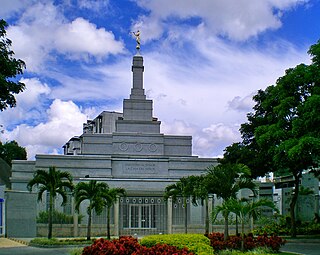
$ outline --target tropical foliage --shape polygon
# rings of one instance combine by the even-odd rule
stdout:
[[[100,239],[96,240],[92,245],[84,248],[82,255],[92,255],[96,254],[96,255],[100,254],[107,255],[153,255],[157,254],[170,255],[194,255],[194,253],[190,252],[185,248],[180,249],[175,246],[171,246],[166,244],[157,244],[149,248],[141,245],[136,238],[131,237],[127,236],[123,236],[118,239],[111,240]]]
[[[185,233],[189,232],[188,231],[188,215],[187,200],[193,193],[193,185],[189,180],[187,177],[184,177],[174,184],[168,185],[165,189],[164,199],[166,200],[172,197],[172,201],[174,202],[178,199],[176,198],[182,197],[183,201],[184,213],[184,223]]]
[[[107,238],[109,239],[111,238],[110,233],[110,212],[111,208],[116,202],[119,196],[125,196],[126,194],[126,193],[125,189],[121,188],[113,188],[109,189],[108,187],[103,193],[103,199],[105,200],[107,208]]]
[[[228,225],[229,215],[231,211],[230,204],[228,201],[230,199],[235,199],[239,191],[246,188],[251,190],[255,195],[255,189],[256,187],[250,176],[251,173],[249,168],[247,166],[240,164],[222,164],[208,168],[207,171],[206,177],[208,184],[211,188],[211,192],[217,195],[218,197],[223,199],[223,204],[217,208],[222,214],[224,218],[225,222],[224,236],[226,240],[228,236]]]
[[[311,65],[301,64],[287,70],[284,75],[277,80],[275,85],[271,85],[264,90],[260,90],[253,98],[255,105],[252,112],[247,115],[248,122],[241,125],[240,131],[242,136],[242,142],[234,144],[227,148],[224,157],[224,162],[241,163],[245,163],[250,167],[254,176],[263,176],[269,172],[274,172],[277,176],[286,175],[292,175],[294,178],[294,191],[291,198],[290,207],[291,229],[291,235],[296,237],[296,217],[295,210],[299,192],[299,186],[303,171],[309,169],[319,174],[320,150],[320,132],[319,128],[320,122],[320,41],[318,43],[310,47],[309,53],[312,61]]]
[[[244,250],[252,250],[258,247],[263,247],[270,248],[274,252],[279,252],[280,247],[285,244],[286,241],[280,237],[275,235],[267,236],[266,234],[255,237],[251,234],[244,237]],[[242,246],[241,244],[242,238],[239,236],[229,236],[225,241],[224,234],[218,233],[212,232],[214,233],[209,234],[208,238],[210,239],[210,243],[215,251],[228,250],[240,250]]]
[[[73,215],[65,214],[65,213],[54,210],[53,212],[52,223],[55,224],[72,224],[74,223],[74,219]],[[45,223],[47,224],[49,220],[49,213],[46,211],[40,211],[37,217],[37,223]],[[79,215],[78,218],[78,224],[81,224],[81,220],[82,222],[83,215]]]
[[[27,187],[30,192],[35,185],[38,189],[38,201],[42,201],[42,199],[44,192],[48,192],[49,196],[49,207],[48,214],[49,212],[48,227],[48,239],[52,238],[52,220],[54,208],[54,203],[57,196],[59,195],[63,198],[62,205],[65,205],[67,201],[67,197],[68,191],[66,190],[72,191],[73,188],[72,177],[70,173],[57,170],[56,167],[52,166],[53,167],[49,167],[49,170],[37,170],[34,174],[33,179],[28,182]]]
[[[1,143],[0,141],[0,158],[2,158],[10,167],[12,164],[12,160],[23,160],[27,159],[27,153],[25,148],[20,146],[19,145],[16,141],[12,140],[14,141],[8,141],[4,143]]]
[[[156,245],[157,244],[165,244],[175,246],[181,249],[185,247],[187,247],[189,251],[191,251],[195,253],[195,254],[199,254],[208,255],[213,254],[213,250],[211,246],[210,245],[210,240],[205,236],[201,234],[169,234],[167,235],[152,235],[143,237],[140,241],[141,245],[148,247],[151,247]]]
[[[244,250],[244,228],[245,222],[249,221],[249,219],[257,220],[261,215],[261,211],[262,207],[267,207],[277,211],[277,209],[272,201],[264,199],[261,199],[257,201],[252,201],[245,199],[238,200],[234,199],[230,199],[227,201],[229,205],[229,210],[237,215],[241,223],[241,234],[242,238],[241,245],[242,250]]]
[[[88,220],[87,229],[87,240],[91,240],[91,234],[92,214],[94,210],[98,215],[101,214],[106,205],[106,202],[103,197],[109,188],[107,184],[102,182],[98,182],[95,180],[91,180],[88,182],[81,182],[77,184],[74,191],[75,203],[75,208],[77,212],[79,212],[80,204],[86,200],[88,200],[89,203],[87,207]]]
[[[14,78],[18,75],[22,74],[25,67],[25,63],[20,59],[16,59],[12,56],[14,56],[14,52],[10,49],[12,41],[6,37],[6,28],[8,25],[5,20],[1,19],[0,22],[0,83],[0,111],[5,110],[8,106],[13,107],[16,105],[15,95],[23,91],[25,87],[24,83],[14,81]]]

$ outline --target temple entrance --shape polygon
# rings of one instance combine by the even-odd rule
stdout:
[[[120,199],[120,235],[147,235],[152,234],[167,233],[167,202],[161,197],[125,197]]]

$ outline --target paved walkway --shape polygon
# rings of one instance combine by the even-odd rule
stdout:
[[[18,247],[27,246],[26,243],[19,240],[20,241],[16,240],[12,240],[7,238],[0,238],[0,248]]]

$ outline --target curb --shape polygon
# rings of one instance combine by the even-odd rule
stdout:
[[[8,237],[7,239],[11,240],[15,242],[16,242],[29,246],[29,242],[22,240],[14,238],[12,238]]]

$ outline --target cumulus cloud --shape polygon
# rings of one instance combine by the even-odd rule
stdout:
[[[86,122],[87,116],[83,113],[81,111],[78,106],[71,101],[62,101],[56,98],[52,103],[47,111],[48,120],[46,121],[34,126],[25,124],[18,125],[13,131],[4,131],[4,137],[9,140],[15,140],[22,146],[27,146],[28,158],[33,158],[36,153],[49,153],[56,152],[57,145],[63,146],[70,138],[76,135],[80,135],[82,132],[82,123]]]
[[[36,78],[20,79],[26,86],[24,91],[16,95],[16,107],[8,109],[0,114],[0,123],[3,123],[6,127],[10,129],[14,125],[26,121],[30,123],[37,122],[38,118],[39,119],[45,115],[45,111],[42,104],[46,102],[51,91],[49,87],[46,83],[42,83]]]
[[[142,7],[150,11],[150,14],[141,16],[137,22],[132,26],[137,27],[143,27],[148,32],[152,31],[152,33],[147,33],[147,39],[156,39],[164,32],[169,29],[168,25],[171,17],[175,17],[187,21],[193,18],[199,18],[201,23],[205,26],[208,32],[222,36],[225,36],[233,40],[245,40],[269,29],[278,29],[281,25],[280,19],[282,11],[292,8],[297,5],[308,2],[308,0],[262,0],[258,1],[242,0],[227,0],[223,1],[201,0],[196,1],[192,0],[178,0],[174,1],[168,0],[137,0],[137,3]]]
[[[235,110],[240,112],[244,112],[246,113],[251,111],[254,104],[252,97],[253,97],[255,93],[253,93],[251,94],[246,96],[242,98],[243,97],[237,96],[232,99],[232,100],[228,102],[228,108],[231,110]]]
[[[55,35],[55,42],[57,50],[65,53],[85,53],[90,54],[101,57],[110,54],[118,54],[123,52],[123,46],[122,42],[116,41],[114,36],[112,32],[107,31],[103,28],[98,29],[95,25],[82,18],[78,18],[68,24],[66,24],[58,29]]]
[[[54,61],[55,57],[50,53],[56,53],[63,54],[65,58],[80,59],[88,59],[90,56],[98,58],[106,57],[111,54],[118,54],[124,52],[124,45],[122,41],[117,40],[111,31],[107,31],[103,28],[98,28],[93,24],[83,18],[77,18],[69,22],[54,4],[50,3],[37,3],[26,10],[19,20],[17,24],[9,27],[7,32],[9,37],[13,42],[13,48],[17,57],[25,60],[29,71],[38,71],[43,69],[43,65],[47,60]]]
[[[144,85],[148,98],[154,99],[154,114],[162,123],[161,132],[168,134],[193,135],[193,154],[208,157],[221,155],[224,148],[239,139],[238,126],[246,120],[246,113],[252,106],[251,98],[254,92],[273,83],[279,76],[283,75],[286,68],[308,61],[306,49],[297,49],[289,42],[278,40],[265,43],[264,48],[259,48],[249,40],[268,30],[277,29],[282,25],[281,18],[282,13],[309,1],[297,0],[263,0],[259,1],[239,0],[214,1],[208,0],[175,0],[137,0],[138,5],[144,9],[142,16],[132,17],[132,30],[142,29],[141,43],[151,43],[142,48],[145,66]],[[44,1],[33,1],[19,18],[8,30],[8,36],[13,42],[13,48],[17,57],[25,60],[29,71],[38,72],[39,77],[44,77],[48,84],[43,83],[38,79],[32,78],[23,80],[27,86],[26,93],[19,95],[17,108],[8,110],[0,115],[0,122],[10,126],[5,132],[6,139],[15,139],[27,148],[31,159],[35,153],[57,153],[59,148],[73,136],[81,134],[83,122],[88,118],[93,118],[103,110],[122,111],[122,98],[128,98],[132,81],[131,64],[132,58],[125,55],[124,43],[115,32],[96,25],[90,15],[66,17],[61,10],[66,6],[71,9],[77,7],[82,10],[96,10],[107,7],[109,1],[99,1],[79,0],[77,1],[63,1],[60,6]],[[116,58],[104,58],[110,54],[117,55]],[[14,0],[15,5],[21,1]]]
[[[238,131],[239,127],[238,125],[233,125],[229,126],[222,123],[210,124],[210,126],[202,128],[195,124],[186,123],[185,121],[175,119],[172,123],[164,122],[162,123],[161,132],[166,134],[179,135],[188,135],[193,137],[193,143],[192,143],[194,155],[200,155],[203,157],[221,157],[224,149],[232,143],[237,141],[241,138]]]

